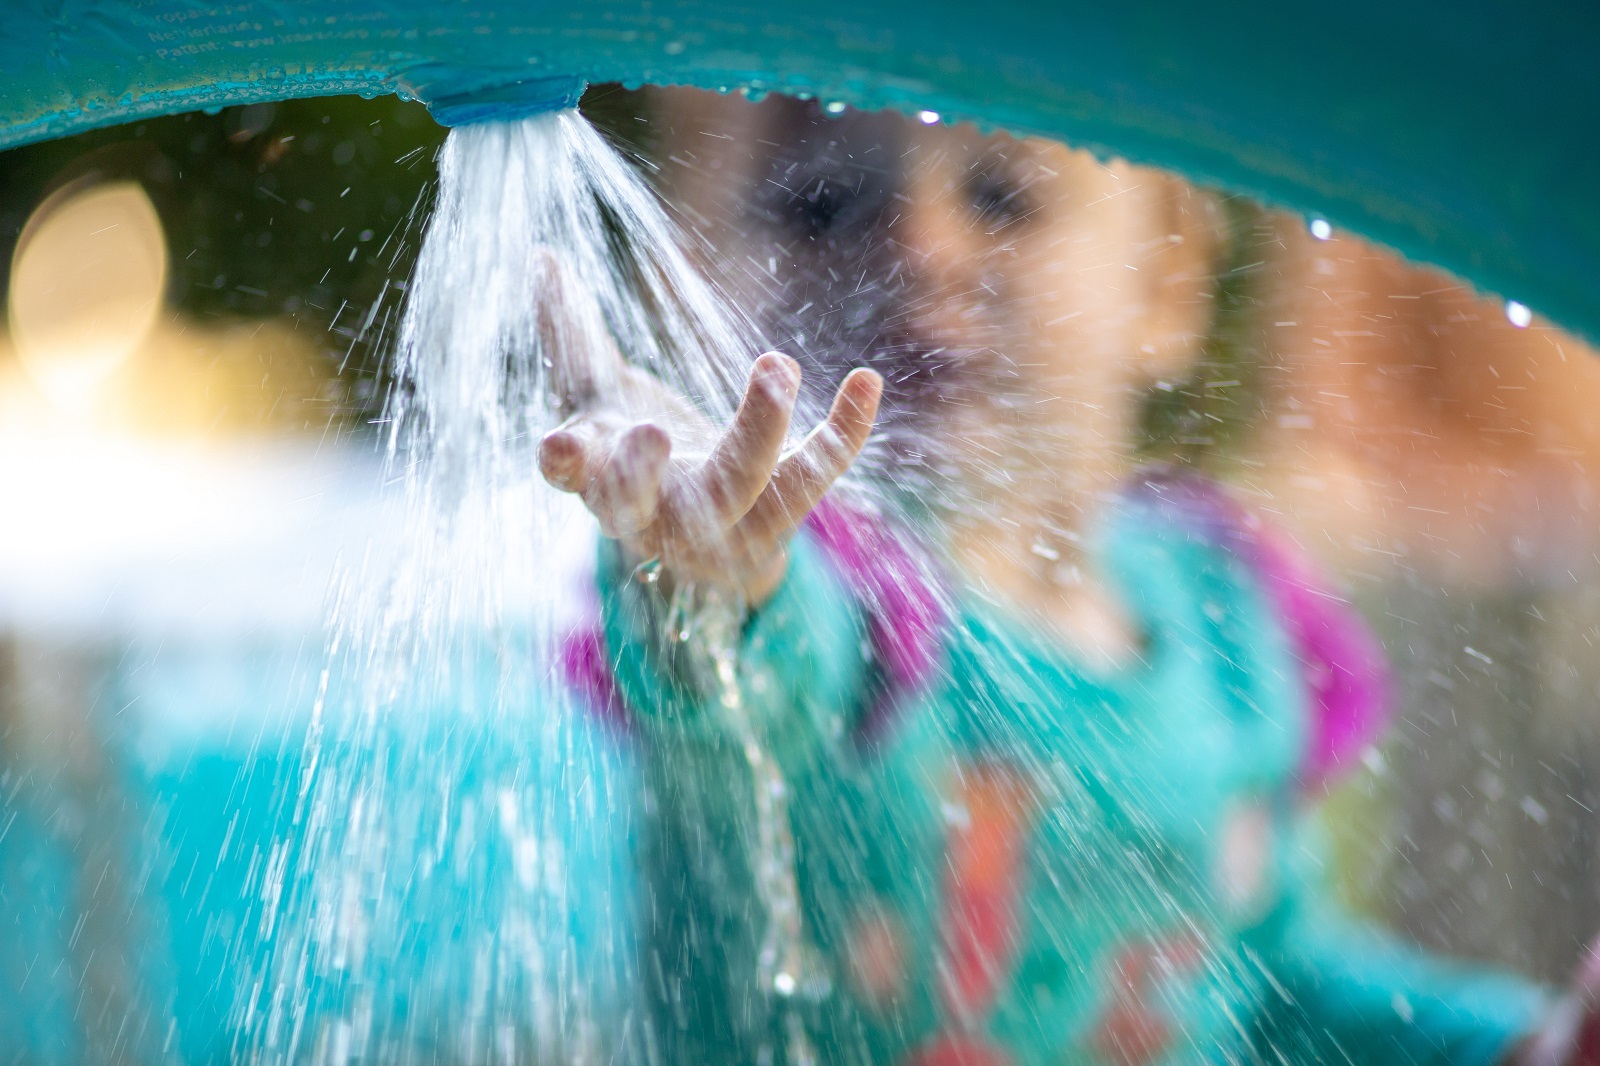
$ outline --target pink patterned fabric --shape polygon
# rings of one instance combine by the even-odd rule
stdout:
[[[885,735],[908,696],[926,685],[936,674],[941,658],[941,639],[948,620],[924,561],[917,559],[882,520],[829,499],[817,507],[805,522],[808,532],[867,615],[867,635],[877,673],[853,733],[856,744],[869,744]],[[632,719],[616,683],[604,633],[598,621],[589,621],[570,634],[560,649],[560,675],[606,725],[631,733]]]
[[[926,561],[915,556],[881,519],[826,498],[809,517],[805,525],[866,613],[869,644],[880,674],[868,705],[855,727],[856,742],[869,744],[885,736],[909,695],[922,689],[935,677],[942,660],[942,637],[949,621]]]
[[[1324,583],[1304,554],[1205,478],[1161,471],[1144,480],[1134,492],[1175,511],[1203,538],[1231,552],[1259,577],[1301,663],[1312,698],[1310,740],[1300,768],[1301,783],[1309,790],[1325,785],[1347,770],[1387,723],[1391,687],[1384,652],[1355,610]],[[884,738],[911,695],[927,687],[942,666],[942,636],[950,620],[928,562],[913,553],[885,520],[827,498],[806,521],[807,530],[866,613],[868,640],[877,674],[854,732],[856,743],[866,746]],[[632,730],[629,715],[615,682],[602,630],[596,622],[571,634],[561,651],[562,674],[601,719],[617,729]]]
[[[1392,702],[1388,664],[1381,646],[1354,608],[1321,580],[1313,563],[1295,545],[1226,495],[1217,483],[1192,475],[1163,471],[1149,477],[1141,487],[1144,493],[1173,508],[1197,526],[1199,535],[1228,549],[1260,578],[1271,603],[1286,629],[1312,695],[1310,740],[1300,768],[1301,781],[1307,791],[1327,784],[1352,768],[1362,749],[1376,738],[1387,723]]]
[[[609,727],[625,734],[632,732],[632,724],[623,698],[617,686],[601,626],[595,621],[586,624],[569,635],[560,649],[560,674],[570,689],[580,696],[590,713]]]

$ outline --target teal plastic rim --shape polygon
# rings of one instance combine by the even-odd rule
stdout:
[[[398,93],[428,102],[446,124],[510,117],[566,103],[586,80],[693,85],[712,89],[803,93],[866,107],[892,107],[1062,139],[1325,218],[1523,303],[1594,340],[1600,333],[1600,100],[1600,5],[1548,0],[1512,5],[1466,0],[1451,5],[1369,0],[1311,6],[1252,0],[1203,5],[1167,0],[1112,4],[1083,0],[974,5],[942,0],[863,0],[783,5],[729,0],[19,0],[7,5],[0,31],[0,147],[170,112],[314,95]]]

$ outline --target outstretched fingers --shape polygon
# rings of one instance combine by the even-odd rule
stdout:
[[[547,434],[541,441],[538,452],[538,462],[541,473],[549,484],[563,492],[582,493],[592,480],[593,472],[609,453],[610,444],[598,430],[585,419],[574,419]]]
[[[691,571],[708,568],[722,576],[746,581],[727,570],[743,565],[739,559],[766,560],[751,589],[755,600],[762,598],[781,569],[766,565],[782,558],[781,546],[837,479],[851,467],[861,453],[877,417],[883,384],[878,374],[859,368],[841,384],[826,419],[788,455],[782,453],[800,383],[799,367],[785,356],[770,352],[755,362],[741,407],[704,462],[696,467],[672,466],[673,438],[656,422],[631,422],[624,413],[600,409],[576,416],[542,440],[538,455],[540,470],[553,487],[579,495],[608,537],[631,540],[632,549],[647,554],[672,553]]]
[[[745,518],[743,532],[750,541],[778,540],[788,535],[820,501],[832,484],[850,468],[862,451],[875,423],[884,385],[879,373],[860,367],[849,374],[838,390],[826,420],[814,429],[794,452],[780,459],[767,487]]]
[[[752,368],[743,399],[728,428],[716,442],[704,468],[703,490],[710,510],[726,527],[736,523],[757,501],[767,487],[782,452],[802,376],[796,363],[784,354],[769,352],[759,357]]]

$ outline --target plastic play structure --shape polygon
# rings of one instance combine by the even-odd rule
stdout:
[[[588,82],[686,84],[727,91],[803,93],[865,107],[893,107],[1061,139],[1159,166],[1345,226],[1526,305],[1595,340],[1600,332],[1600,6],[1563,0],[1510,3],[1352,0],[1317,6],[1234,0],[1204,6],[1175,0],[1030,0],[966,5],[947,0],[863,0],[778,4],[738,0],[9,0],[0,4],[0,149],[151,116],[304,96],[399,94],[425,102],[443,125],[496,120],[574,104]],[[208,864],[192,892],[187,864],[154,878],[174,919],[169,961],[139,960],[146,987],[174,991],[160,1009],[183,1021],[182,1033],[152,1032],[153,1047],[175,1040],[188,1061],[220,1061],[238,1046],[233,1013],[252,970],[253,913],[209,883],[249,884],[258,855],[238,840],[271,841],[294,810],[280,805],[275,783],[300,780],[292,742],[275,751],[174,749],[145,786],[166,802],[167,831]],[[309,706],[299,682],[253,662],[213,664],[200,650],[119,682],[103,699],[174,719],[203,699],[220,720],[246,720],[265,691]],[[0,1032],[43,1062],[81,1061],[72,973],[42,974],[16,1004],[0,1003]],[[53,851],[49,830],[0,824],[0,869],[21,870],[73,918],[72,866]],[[0,940],[0,973],[33,972],[38,959],[61,956],[54,928],[33,913]],[[113,988],[96,990],[113,1022],[135,1013]],[[402,986],[379,1008],[403,1014]],[[218,677],[251,680],[219,691]]]
[[[162,113],[313,95],[399,93],[422,99],[446,125],[570,104],[586,81],[679,84],[734,90],[803,92],[863,106],[919,109],[1099,148],[1329,219],[1521,302],[1592,338],[1600,337],[1600,137],[1600,9],[1566,0],[1440,4],[1367,0],[1311,7],[1246,0],[1200,5],[1167,0],[1114,4],[1069,0],[972,5],[943,0],[861,0],[777,5],[741,0],[24,0],[7,5],[0,40],[0,148]]]

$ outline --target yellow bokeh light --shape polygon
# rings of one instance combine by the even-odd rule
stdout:
[[[90,410],[104,381],[139,348],[155,324],[162,308],[168,266],[165,236],[155,208],[140,184],[126,181],[63,189],[40,205],[25,228],[13,258],[8,307],[13,343],[29,376],[60,410],[75,412]]]

